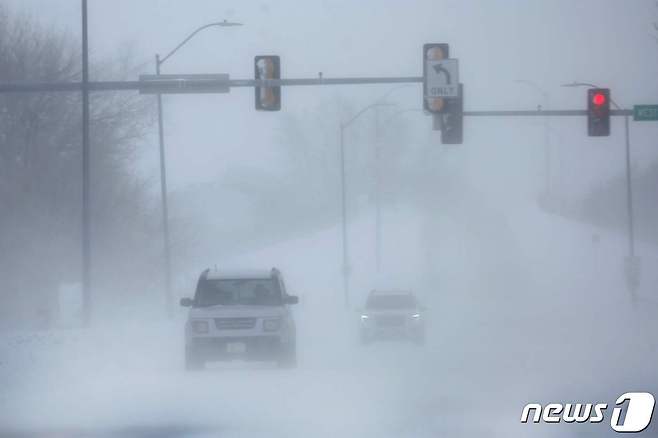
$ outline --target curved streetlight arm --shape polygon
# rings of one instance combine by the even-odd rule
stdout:
[[[350,119],[346,121],[341,123],[341,128],[343,129],[347,127],[353,123],[362,115],[369,110],[373,108],[378,107],[395,106],[395,104],[384,102],[377,102],[379,103],[374,103],[367,106],[357,113]]]
[[[356,114],[350,119],[346,121],[341,123],[341,128],[346,128],[358,119],[362,114],[375,107],[385,107],[398,106],[395,104],[384,101],[390,94],[397,90],[404,88],[412,86],[408,84],[396,87],[389,90],[381,96],[372,104],[367,106],[360,111]]]
[[[389,90],[385,93],[378,99],[377,98],[377,102],[381,102],[388,97],[394,92],[400,89],[407,88],[411,87],[413,85],[409,84],[405,84],[407,85],[403,85],[395,87]]]
[[[598,88],[602,88],[594,84],[574,81],[573,83],[565,84],[560,85],[563,87],[581,87]],[[616,109],[621,110],[621,108],[611,96],[610,101],[610,102],[614,105]]]
[[[221,22],[216,22],[210,23],[200,27],[194,31],[189,35],[179,44],[165,56],[161,58],[158,55],[157,60],[158,67],[162,64],[181,48],[191,39],[197,34],[203,30],[210,27],[222,27],[241,26],[243,23],[229,22],[225,20]]]
[[[536,83],[530,80],[524,79],[516,79],[514,82],[522,84],[525,84],[533,88],[539,92],[542,96],[545,102],[546,106],[548,106],[549,102],[549,95],[547,91],[546,91]]]
[[[421,112],[424,110],[420,108],[409,108],[407,109],[402,109],[395,112],[388,118],[383,122],[383,125],[386,126],[393,120],[399,116],[405,113],[412,112]]]

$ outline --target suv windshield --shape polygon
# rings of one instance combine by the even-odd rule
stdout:
[[[217,305],[258,305],[273,306],[282,305],[281,292],[276,281],[272,279],[220,279],[210,280],[206,279],[199,282],[196,293],[194,303],[195,307],[205,307]]]
[[[416,301],[413,295],[408,294],[404,295],[401,294],[397,295],[390,294],[392,295],[370,295],[365,306],[370,309],[410,309],[416,307]]]

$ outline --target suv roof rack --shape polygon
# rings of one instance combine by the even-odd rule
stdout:
[[[370,293],[371,294],[382,294],[392,295],[390,294],[399,295],[405,295],[409,294],[413,295],[413,291],[410,289],[372,289]]]

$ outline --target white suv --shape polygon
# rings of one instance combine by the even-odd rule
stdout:
[[[275,360],[280,367],[294,367],[296,363],[296,328],[289,305],[298,303],[298,297],[287,294],[281,273],[273,267],[270,271],[242,272],[225,272],[207,269],[200,275],[194,298],[181,298],[180,305],[190,308],[185,328],[185,353],[186,369],[191,370],[203,368],[206,361],[216,361],[236,359],[251,360]]]
[[[367,344],[374,340],[383,339],[410,339],[417,343],[422,344],[425,338],[425,307],[420,304],[412,292],[402,290],[378,291],[374,290],[369,293],[364,309],[359,309],[359,331],[361,343]]]

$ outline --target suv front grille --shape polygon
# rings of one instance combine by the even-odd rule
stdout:
[[[256,322],[256,318],[246,317],[235,317],[231,318],[215,318],[215,325],[218,330],[223,330],[250,329],[254,328]]]
[[[392,327],[401,326],[405,324],[405,319],[404,315],[378,315],[375,319],[378,326],[383,327]]]

